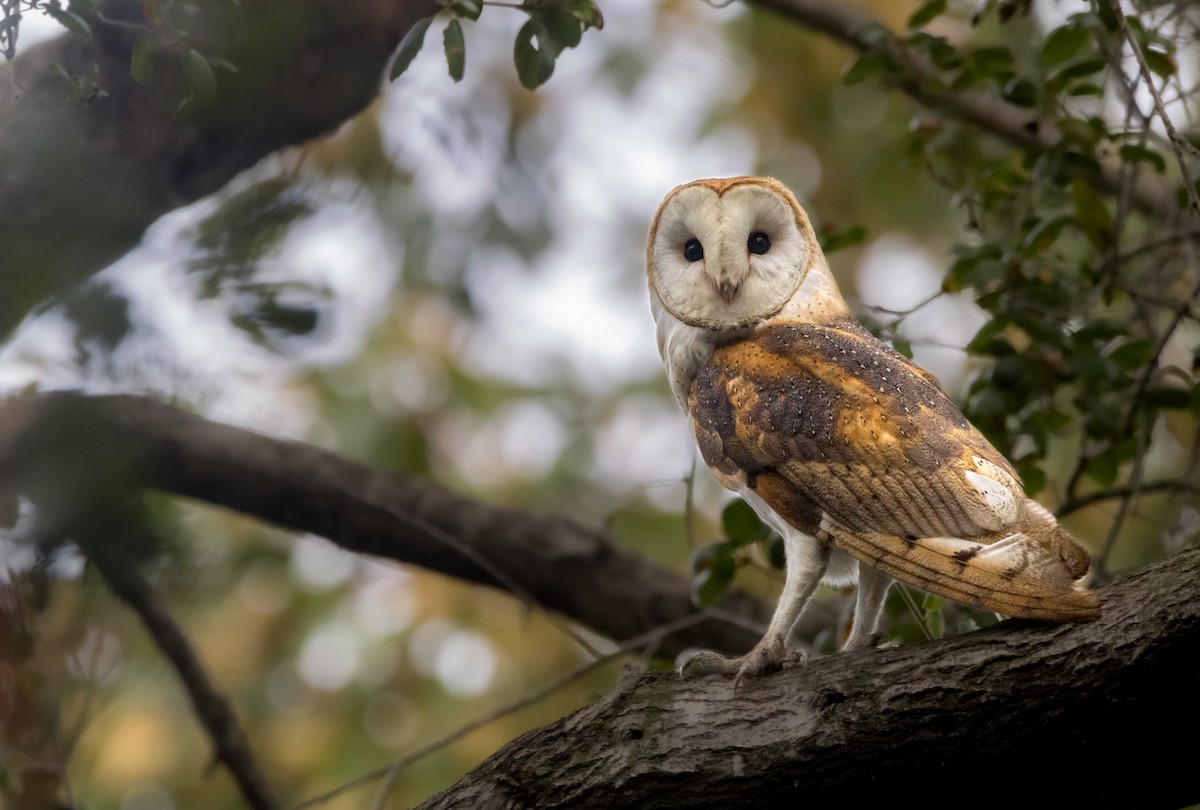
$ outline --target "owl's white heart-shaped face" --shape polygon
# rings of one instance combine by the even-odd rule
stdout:
[[[675,188],[663,201],[651,227],[646,258],[650,287],[667,311],[688,325],[720,330],[741,328],[775,315],[796,292],[818,248],[806,216],[787,188],[768,178],[742,177],[716,180],[700,180]]]

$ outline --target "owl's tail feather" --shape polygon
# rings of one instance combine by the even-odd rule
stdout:
[[[822,522],[823,533],[839,548],[868,565],[931,593],[1007,616],[1058,622],[1080,622],[1098,619],[1100,611],[1097,595],[1074,582],[1087,571],[1087,552],[1050,518],[1048,526],[1039,519],[1036,533],[1016,532],[991,543],[948,537],[907,538],[883,534],[858,535],[828,519]]]

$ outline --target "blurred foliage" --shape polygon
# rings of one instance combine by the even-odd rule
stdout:
[[[782,543],[742,501],[727,502],[704,471],[686,482],[683,425],[657,366],[601,376],[600,349],[575,363],[555,346],[517,358],[496,320],[535,321],[534,290],[576,272],[580,255],[610,270],[596,290],[645,309],[641,254],[653,200],[627,199],[641,174],[659,177],[636,153],[614,156],[563,136],[573,115],[616,129],[636,124],[613,117],[657,105],[674,152],[717,143],[701,156],[781,178],[804,200],[847,294],[860,293],[857,272],[889,230],[911,234],[946,271],[936,298],[973,302],[987,320],[965,347],[969,383],[954,394],[972,420],[1014,461],[1031,493],[1069,513],[1068,524],[1098,555],[1102,572],[1123,571],[1194,541],[1197,528],[1198,359],[1196,213],[1188,211],[1177,157],[1157,123],[1107,0],[1044,7],[1022,2],[873,4],[882,22],[937,68],[919,93],[967,92],[1008,103],[1063,135],[1052,147],[1017,147],[892,91],[915,80],[883,36],[861,57],[773,15],[679,0],[641,9],[605,5],[608,28],[580,42],[583,30],[602,26],[595,4],[549,0],[509,10],[461,0],[447,4],[438,69],[421,71],[427,24],[400,44],[391,64],[392,90],[379,105],[329,138],[264,163],[149,243],[139,268],[105,274],[27,324],[0,359],[7,381],[158,391],[256,428],[310,439],[357,459],[422,476],[486,498],[600,522],[651,559],[692,575],[698,606],[735,586],[773,597],[783,562]],[[334,787],[552,679],[584,656],[546,620],[505,595],[345,555],[317,538],[290,538],[235,516],[157,498],[153,518],[181,556],[152,571],[157,587],[194,640],[289,803]],[[26,503],[18,514],[0,497],[0,551],[14,575],[0,590],[1,725],[0,789],[35,791],[66,769],[77,806],[236,806],[225,772],[205,770],[209,750],[172,675],[130,616],[107,596],[70,547],[39,548]],[[553,720],[609,688],[614,667],[436,753],[401,775],[391,806],[408,806],[441,788],[524,729]],[[1195,78],[1198,14],[1184,4],[1159,3],[1129,18],[1178,129],[1195,143]],[[187,3],[149,3],[130,73],[147,82],[168,62],[184,72],[183,101],[205,102],[215,66],[187,36]],[[887,601],[888,635],[901,644],[970,630],[994,618],[895,587]],[[926,302],[900,310],[863,309],[864,321],[904,353],[922,359]],[[1181,206],[1149,217],[1136,207],[1134,188],[1160,183]],[[595,163],[613,188],[572,186],[566,170]],[[1118,168],[1122,191],[1095,190],[1103,166]],[[846,628],[837,625],[813,640],[816,650],[831,652]],[[365,806],[362,790],[328,802],[330,808]],[[93,77],[70,77],[77,95],[100,91]],[[640,477],[642,469],[671,470],[668,480]]]

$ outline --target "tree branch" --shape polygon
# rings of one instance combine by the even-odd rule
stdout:
[[[822,0],[746,0],[751,5],[772,11],[799,25],[821,33],[861,53],[882,47],[898,62],[908,68],[909,76],[894,83],[898,88],[924,106],[947,113],[1021,149],[1049,149],[1061,143],[1062,136],[1055,124],[1001,99],[967,91],[930,91],[931,87],[941,86],[943,76],[927,57],[917,52],[866,10],[851,3]],[[1162,215],[1177,210],[1173,197],[1166,189],[1148,180],[1141,179],[1129,192],[1133,204],[1143,212]],[[1102,161],[1099,174],[1085,179],[1098,190],[1115,195],[1123,193],[1120,164]]]
[[[1108,500],[1131,498],[1134,494],[1145,495],[1162,492],[1200,494],[1200,486],[1183,479],[1163,479],[1140,484],[1136,489],[1130,485],[1116,486],[1065,499],[1055,510],[1056,516],[1060,519],[1077,511]]]
[[[185,634],[173,620],[153,589],[137,571],[133,563],[106,552],[105,548],[87,544],[90,558],[111,590],[136,613],[156,645],[173,667],[188,694],[197,718],[212,742],[215,758],[226,766],[249,806],[255,810],[279,810],[280,807],[253,755],[246,737],[230,705],[211,683],[196,652]],[[113,530],[111,526],[98,531]]]
[[[608,696],[564,719],[515,739],[455,785],[422,805],[427,810],[464,807],[546,808],[779,806],[890,806],[906,794],[926,800],[954,796],[974,807],[1027,806],[1033,791],[1044,805],[1063,799],[1073,806],[1173,808],[1200,802],[1191,746],[1169,741],[1191,732],[1200,720],[1193,662],[1200,635],[1200,549],[1191,549],[1127,577],[1101,591],[1104,615],[1095,623],[1054,627],[1013,620],[967,635],[911,647],[842,654],[818,660],[802,671],[790,671],[751,681],[736,692],[727,678],[680,681],[669,675],[627,672]],[[1153,774],[1153,778],[1128,778],[1128,774]]]
[[[104,491],[117,479],[129,486],[158,489],[232,509],[290,529],[318,534],[349,550],[416,565],[470,582],[508,590],[493,573],[498,567],[540,604],[617,641],[633,638],[695,613],[687,580],[619,546],[609,535],[561,515],[538,515],[476,501],[421,480],[351,462],[322,449],[215,423],[145,396],[92,397],[62,392],[14,398],[0,405],[0,490],[21,491],[59,483],[65,473],[94,475],[97,483],[84,487]],[[668,658],[695,646],[742,653],[757,641],[772,610],[758,599],[735,593],[727,596],[706,620],[666,635],[658,652]],[[830,623],[832,613],[814,609],[798,632],[809,639]],[[472,551],[467,555],[443,539],[445,534]]]
[[[238,72],[217,70],[216,99],[183,121],[175,110],[188,93],[180,54],[162,46],[155,50],[152,72],[143,84],[129,75],[133,45],[147,29],[140,3],[130,0],[101,0],[98,12],[111,23],[92,19],[93,41],[66,34],[19,53],[13,62],[0,63],[0,197],[0,341],[36,305],[96,273],[136,246],[146,228],[162,215],[213,192],[269,154],[326,133],[362,110],[378,93],[384,68],[393,49],[413,22],[438,10],[437,0],[271,0],[234,4],[218,0],[199,2],[184,47],[231,62]],[[94,75],[103,94],[87,100],[70,100],[65,82],[47,68],[53,63],[73,76]]]
[[[1194,214],[1200,218],[1200,202],[1190,168],[1183,150],[1185,144],[1194,151],[1193,147],[1182,139],[1167,113],[1146,58],[1136,38],[1132,32],[1119,0],[1108,0],[1124,37],[1138,63],[1141,77],[1152,96],[1154,108],[1166,131],[1169,143],[1173,151],[1184,182],[1184,188]]]

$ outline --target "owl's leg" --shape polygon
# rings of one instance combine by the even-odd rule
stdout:
[[[787,559],[786,578],[784,588],[766,634],[747,655],[736,658],[727,658],[711,651],[700,652],[688,659],[679,669],[682,677],[694,677],[711,674],[735,675],[735,686],[743,677],[760,675],[780,670],[788,663],[798,663],[804,660],[803,652],[789,649],[787,641],[794,624],[818,585],[828,565],[832,551],[832,545],[794,531],[789,531],[784,536]]]
[[[893,581],[890,576],[860,562],[859,566],[856,605],[850,633],[842,649],[850,650],[874,647],[877,642],[877,631],[887,591]]]

